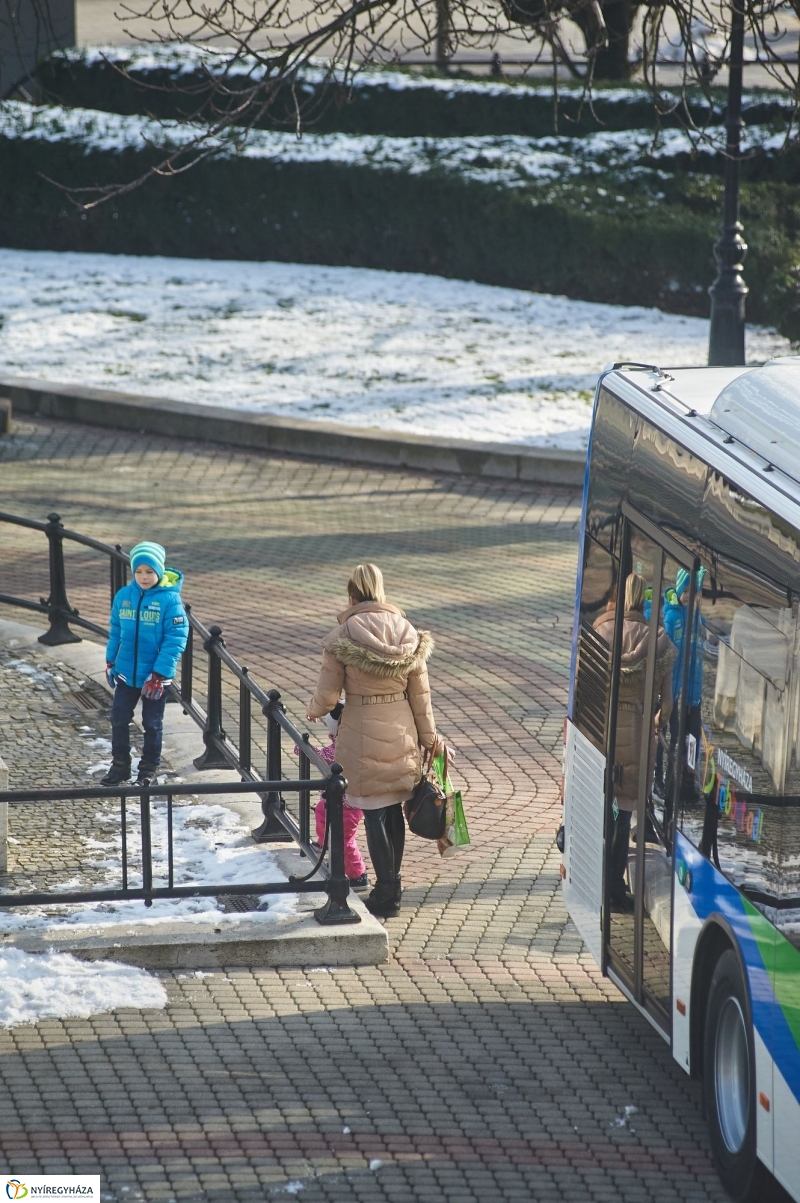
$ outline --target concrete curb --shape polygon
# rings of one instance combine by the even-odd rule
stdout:
[[[299,894],[295,914],[270,925],[267,914],[228,914],[179,920],[165,918],[145,923],[124,920],[99,927],[53,922],[44,929],[0,935],[0,947],[15,947],[28,952],[66,951],[82,960],[117,960],[150,969],[207,969],[228,966],[279,967],[302,966],[355,966],[381,964],[388,960],[388,936],[385,927],[367,911],[361,899],[351,891],[348,902],[361,918],[358,924],[322,928],[309,912],[324,902],[325,894]],[[105,680],[104,647],[90,641],[47,648],[37,642],[43,628],[0,619],[0,646],[21,650],[33,645],[53,661],[64,661],[111,694]],[[202,736],[194,721],[175,704],[166,707],[164,726],[164,756],[185,783],[239,780],[234,770],[196,771],[191,758],[202,751]],[[217,797],[214,802],[236,812],[251,828],[262,820],[260,802],[251,794],[234,794]],[[308,864],[293,845],[268,845],[284,875],[307,873]]]
[[[234,411],[225,408],[124,393],[90,387],[0,376],[0,394],[10,397],[17,412],[120,429],[152,432],[177,437],[310,457],[341,460],[379,466],[471,475],[542,484],[582,487],[586,457],[584,452],[412,435],[399,435],[374,429]]]

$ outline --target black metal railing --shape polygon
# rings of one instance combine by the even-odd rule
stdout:
[[[298,729],[288,716],[278,689],[263,690],[227,649],[220,626],[205,627],[186,604],[189,632],[177,679],[169,686],[170,696],[193,719],[202,733],[205,750],[193,763],[198,770],[233,769],[261,798],[263,821],[251,834],[257,842],[294,841],[305,855],[316,860],[319,852],[310,843],[311,766],[327,780],[332,768],[311,743],[309,734]],[[49,596],[36,601],[0,593],[0,602],[48,615],[48,630],[39,637],[39,642],[52,646],[81,641],[71,627],[77,626],[106,638],[107,628],[84,617],[69,600],[63,544],[70,541],[108,556],[110,600],[127,583],[130,560],[119,544],[113,546],[65,528],[58,513],[50,513],[45,523],[0,511],[0,522],[42,532],[49,541]],[[223,706],[223,667],[238,681],[238,717],[236,742],[225,732]],[[254,770],[253,704],[266,719],[266,770],[263,780]],[[281,733],[291,738],[299,753],[299,787],[283,781]],[[195,643],[199,639],[208,659],[204,710],[197,700]],[[339,834],[330,824],[330,872],[344,845],[338,848]],[[298,794],[297,816],[287,809],[285,793]]]
[[[109,556],[110,565],[110,593],[112,601],[117,591],[126,583],[129,558],[118,545],[112,546],[64,528],[59,513],[50,513],[46,522],[0,512],[0,522],[38,531],[46,535],[49,547],[49,596],[37,602],[0,593],[0,602],[48,615],[49,628],[38,640],[45,645],[54,646],[80,641],[80,637],[69,628],[72,623],[101,636],[108,636],[107,628],[84,618],[68,599],[63,546],[65,539]]]
[[[110,799],[119,799],[121,849],[119,885],[91,889],[1,892],[1,908],[115,901],[144,900],[149,907],[155,899],[294,893],[327,893],[327,902],[313,913],[320,924],[329,925],[360,922],[359,915],[348,906],[349,883],[344,864],[343,801],[346,785],[340,765],[332,764],[325,779],[315,781],[307,777],[292,781],[256,781],[241,783],[180,784],[145,787],[134,786],[0,791],[0,803],[18,806]],[[173,817],[175,796],[206,797],[245,792],[264,794],[309,791],[314,788],[325,790],[330,834],[330,872],[322,881],[317,877],[325,850],[324,846],[310,871],[302,877],[291,877],[285,882],[210,883],[193,882],[175,884]],[[158,885],[154,876],[153,833],[154,804],[162,800],[167,839],[165,884]],[[129,804],[138,800],[141,863],[138,874],[131,872],[131,860]]]

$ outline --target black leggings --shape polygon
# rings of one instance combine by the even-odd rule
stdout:
[[[632,811],[619,810],[616,820],[612,817],[612,824],[610,840],[609,871],[609,891],[611,902],[618,902],[625,897],[626,891],[625,875],[628,865]]]
[[[401,802],[393,805],[363,812],[368,849],[378,883],[392,883],[399,879],[405,841],[405,822]]]

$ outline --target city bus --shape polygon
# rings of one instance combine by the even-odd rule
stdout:
[[[755,368],[662,369],[649,364],[617,364],[602,373],[596,392],[584,490],[564,765],[563,891],[567,910],[603,971],[671,1045],[672,1055],[688,1074],[702,1079],[711,1148],[723,1185],[736,1203],[763,1203],[776,1181],[800,1202],[800,358],[786,357]]]

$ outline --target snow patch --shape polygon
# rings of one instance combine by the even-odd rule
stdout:
[[[200,43],[183,43],[175,41],[149,45],[93,45],[59,51],[52,57],[64,59],[71,64],[93,67],[108,62],[134,76],[146,77],[151,72],[170,72],[177,75],[209,73],[230,78],[245,77],[254,81],[263,78],[264,66],[255,56],[242,55],[233,61],[230,50]],[[521,80],[509,82],[495,80],[434,77],[414,71],[365,64],[346,79],[352,91],[428,91],[452,96],[470,94],[485,97],[507,97],[524,102],[532,96],[552,102],[552,85]],[[311,60],[298,74],[298,90],[315,86],[325,81],[344,82],[345,73],[343,64],[320,58]],[[609,101],[619,105],[653,105],[652,90],[642,87],[599,88],[594,94],[595,102]],[[712,32],[699,21],[693,21],[692,34],[698,58],[704,53],[717,53],[719,48],[710,36]],[[791,97],[758,90],[749,90],[744,98],[744,105],[762,103],[766,97],[771,105],[779,105],[788,112],[793,112]],[[560,83],[559,98],[580,102],[586,99],[583,86]],[[667,40],[661,54],[673,61],[682,61],[683,48]],[[709,108],[708,103],[700,96],[691,98],[694,109]],[[754,56],[754,47],[747,45],[745,58],[748,62]],[[674,101],[674,94],[663,92],[665,102]]]
[[[19,673],[27,677],[34,683],[44,683],[53,679],[52,674],[45,670],[37,667],[23,660],[10,660],[5,663],[4,667],[7,669],[14,669]]]
[[[161,982],[143,970],[111,962],[81,962],[69,954],[55,953],[38,955],[11,948],[0,949],[0,1027],[7,1028],[48,1018],[86,1017],[121,1008],[163,1008],[167,1002],[167,994]]]
[[[440,138],[306,133],[298,140],[294,132],[232,128],[205,139],[203,145],[219,157],[260,159],[275,162],[327,163],[420,175],[435,172],[453,174],[478,183],[503,187],[524,187],[533,183],[554,182],[614,170],[630,172],[644,163],[668,165],[677,156],[693,156],[699,140],[701,152],[717,156],[724,150],[726,134],[723,126],[710,127],[701,138],[680,129],[603,131],[574,137],[555,135],[535,138],[518,135],[447,137]],[[188,146],[207,133],[207,128],[198,124],[54,105],[38,106],[8,100],[0,108],[0,137],[14,140],[75,143],[85,153],[118,153],[150,147],[173,150]],[[753,125],[744,129],[742,150],[778,154],[785,148],[786,131],[776,132],[771,126]],[[135,305],[124,316],[137,321]]]
[[[175,805],[173,812],[174,884],[267,884],[287,881],[270,850],[252,842],[248,828],[237,814],[221,805]],[[158,899],[148,908],[142,900],[35,907],[0,912],[0,933],[42,930],[54,924],[97,930],[129,922],[148,929],[179,919],[189,924],[206,921],[211,915],[216,926],[231,928],[243,922],[260,924],[265,931],[297,915],[297,896],[292,894],[261,895],[267,909],[254,912],[223,912],[215,897],[199,897],[170,900]],[[154,798],[152,805],[152,842],[154,886],[166,884],[168,871],[167,852],[166,799]],[[104,884],[111,886],[120,884],[121,838],[116,833],[106,840],[98,839],[87,841],[97,855],[92,866],[104,872]],[[129,881],[138,885],[140,836],[138,805],[130,804],[128,818]],[[86,884],[74,878],[60,883],[63,890],[77,889]],[[208,976],[198,970],[197,977]]]
[[[593,392],[599,372],[610,361],[636,360],[664,365],[703,365],[707,359],[708,321],[643,308],[606,305],[425,275],[307,265],[65,253],[0,249],[5,322],[0,337],[0,372],[239,409],[416,434],[582,450],[587,446]],[[754,362],[788,352],[790,344],[772,332],[748,326],[748,355]],[[129,310],[145,320],[130,321]]]

